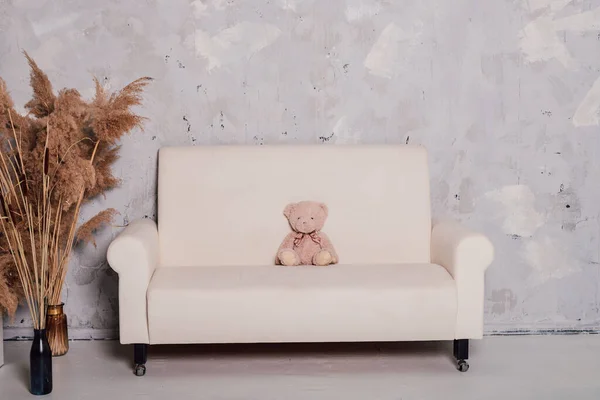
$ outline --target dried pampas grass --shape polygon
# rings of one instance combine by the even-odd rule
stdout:
[[[91,243],[96,247],[96,243],[94,237],[94,232],[98,229],[104,225],[108,224],[112,221],[114,216],[118,213],[117,210],[110,208],[99,213],[95,216],[79,227],[76,234],[76,240],[79,241]]]
[[[25,56],[31,69],[30,78],[30,85],[34,92],[31,100],[25,104],[25,108],[29,110],[36,117],[41,118],[50,115],[54,108],[54,105],[56,98],[53,93],[53,88],[46,74],[41,70],[30,56],[25,52]]]
[[[135,128],[141,128],[144,118],[132,112],[131,108],[141,104],[143,91],[151,78],[141,78],[134,81],[116,93],[107,93],[95,78],[95,97],[87,102],[76,89],[63,89],[55,93],[47,76],[29,55],[24,53],[31,69],[30,84],[33,90],[32,98],[24,107],[30,112],[23,116],[16,112],[5,82],[0,77],[0,220],[2,228],[0,232],[0,310],[14,315],[19,299],[25,298],[30,307],[35,327],[42,327],[46,321],[44,309],[47,304],[59,304],[72,247],[76,241],[95,244],[94,233],[102,226],[110,223],[116,212],[112,209],[104,210],[76,229],[81,206],[119,184],[119,180],[112,174],[111,167],[118,157],[119,147],[117,143],[121,137]]]

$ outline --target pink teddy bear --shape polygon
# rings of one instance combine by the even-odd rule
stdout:
[[[288,234],[280,246],[277,255],[277,263],[285,266],[306,265],[311,265],[324,266],[338,262],[338,257],[329,239],[324,233],[320,232],[324,224],[328,214],[328,210],[325,204],[312,201],[303,201],[298,203],[292,203],[286,206],[284,210],[284,215],[286,216],[293,231]]]

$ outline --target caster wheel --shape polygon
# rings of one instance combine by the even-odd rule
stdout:
[[[145,365],[141,364],[136,364],[134,368],[134,374],[137,376],[144,376],[146,372],[146,368]]]
[[[459,360],[457,366],[457,368],[460,372],[464,372],[468,371],[469,367],[469,365],[467,361],[463,360]]]

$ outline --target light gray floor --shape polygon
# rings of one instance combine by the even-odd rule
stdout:
[[[469,371],[462,374],[453,368],[450,343],[420,343],[343,345],[261,346],[210,347],[200,346],[151,347],[146,377],[135,377],[131,371],[131,348],[113,341],[71,342],[71,349],[66,356],[54,359],[54,392],[46,399],[77,400],[158,399],[178,400],[183,399],[341,399],[346,400],[407,399],[545,399],[600,399],[600,335],[575,335],[571,336],[534,336],[488,337],[473,344]],[[6,365],[0,369],[0,400],[31,399],[27,387],[29,342],[5,342]]]

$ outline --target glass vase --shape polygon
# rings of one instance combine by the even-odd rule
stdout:
[[[58,305],[49,305],[47,309],[46,327],[48,340],[51,350],[53,356],[61,356],[67,353],[69,348],[68,335],[67,318],[63,311],[64,302]]]
[[[52,389],[52,356],[45,329],[38,330],[34,328],[34,337],[30,353],[30,392],[35,395],[43,395],[51,393]]]

